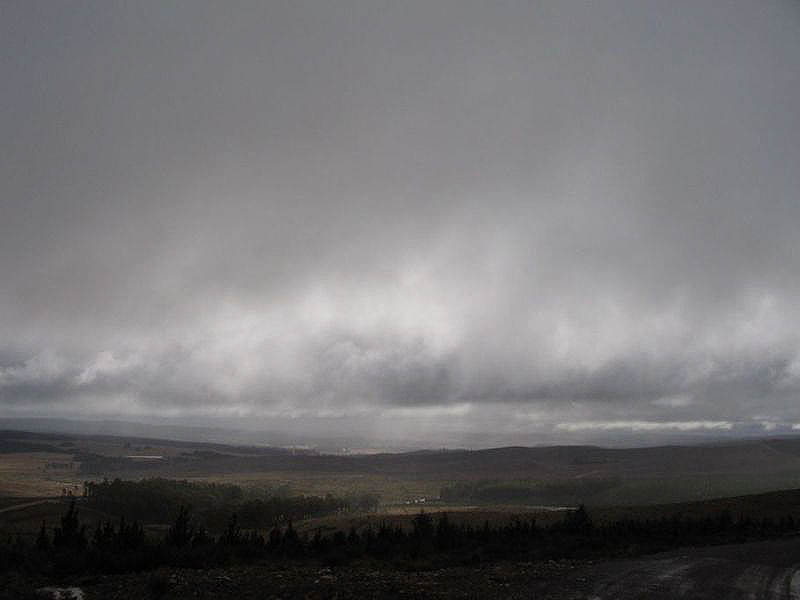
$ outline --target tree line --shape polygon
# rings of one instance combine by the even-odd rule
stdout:
[[[191,506],[196,520],[212,531],[218,531],[225,527],[231,514],[236,513],[242,527],[254,529],[264,529],[294,521],[343,512],[369,512],[378,509],[379,497],[372,494],[363,494],[340,497],[329,494],[325,496],[247,494],[238,486],[229,484],[194,482],[157,478],[129,481],[118,479],[84,483],[86,504],[105,513],[151,523],[168,523],[178,512],[181,506]]]
[[[609,479],[585,479],[561,481],[545,481],[533,482],[529,481],[507,482],[488,480],[482,480],[474,482],[458,482],[440,489],[440,499],[446,503],[457,504],[486,504],[569,505],[574,506],[582,502],[587,502],[594,497],[619,485],[619,479],[607,478]]]
[[[52,532],[43,524],[34,544],[27,544],[20,538],[0,543],[0,570],[15,569],[39,574],[108,573],[146,570],[166,565],[205,568],[255,560],[310,560],[336,565],[359,559],[369,559],[417,567],[473,564],[493,560],[534,560],[625,556],[660,551],[675,547],[748,541],[796,533],[798,524],[794,517],[754,519],[742,516],[735,519],[726,511],[705,518],[673,516],[668,518],[642,520],[630,519],[601,524],[594,523],[584,507],[566,513],[563,521],[542,527],[533,519],[495,525],[485,522],[480,526],[452,522],[445,512],[435,518],[423,512],[416,515],[407,529],[385,522],[376,527],[325,534],[320,530],[298,533],[291,521],[272,527],[266,535],[260,530],[245,527],[238,513],[231,513],[223,530],[215,536],[197,521],[188,506],[180,506],[165,536],[148,536],[140,522],[120,518],[116,523],[104,522],[90,528],[79,520],[79,511],[73,501]]]

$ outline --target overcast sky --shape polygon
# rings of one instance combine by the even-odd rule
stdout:
[[[0,3],[0,415],[156,420],[162,417],[189,423],[356,433],[381,439],[419,438],[433,444],[460,434],[496,434],[500,440],[569,440],[640,432],[655,438],[677,432],[789,431],[800,422],[800,3],[788,0],[472,1],[459,0],[199,2],[20,2]]]

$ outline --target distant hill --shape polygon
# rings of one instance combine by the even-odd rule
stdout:
[[[605,448],[594,446],[511,447],[482,450],[451,450],[363,455],[336,455],[307,450],[129,437],[0,431],[0,452],[58,451],[73,455],[84,479],[112,476],[135,478],[145,476],[204,478],[231,477],[238,473],[280,472],[288,475],[316,474],[333,479],[338,474],[431,482],[426,487],[436,489],[451,482],[510,482],[518,486],[530,486],[532,493],[517,495],[532,504],[542,503],[585,502],[595,505],[650,504],[705,499],[787,489],[800,488],[800,437],[773,438],[701,445],[634,448]],[[163,459],[146,465],[126,455],[163,455]]]

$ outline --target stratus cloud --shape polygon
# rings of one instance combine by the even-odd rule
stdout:
[[[734,427],[733,423],[726,421],[689,421],[675,422],[619,421],[609,422],[593,421],[591,422],[559,423],[556,427],[557,429],[572,432],[591,430],[609,431],[616,430],[647,431],[664,431],[671,430],[684,431],[707,430],[730,430]]]
[[[413,2],[376,11],[368,2],[349,1],[311,8],[296,4],[224,8],[207,1],[183,8],[111,6],[37,8],[27,2],[8,7],[0,21],[1,71],[7,92],[0,130],[13,144],[0,161],[0,407],[16,414],[230,418],[344,419],[387,435],[398,420],[431,436],[456,424],[465,431],[620,431],[602,424],[633,423],[642,431],[726,430],[712,424],[800,421],[800,322],[797,238],[798,84],[798,9],[794,4],[734,2],[724,14],[706,0],[668,10],[659,2],[623,0],[543,9],[534,3]]]
[[[679,408],[690,406],[693,402],[693,396],[686,394],[680,394],[673,396],[669,396],[658,398],[652,401],[652,405],[660,407]]]

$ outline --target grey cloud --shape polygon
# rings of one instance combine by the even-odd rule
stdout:
[[[10,143],[0,158],[0,403],[9,411],[119,416],[205,418],[221,415],[340,415],[360,427],[399,411],[435,438],[437,427],[537,429],[518,414],[527,409],[542,423],[636,420],[666,423],[796,419],[800,345],[796,230],[798,222],[800,12],[794,2],[734,2],[721,11],[715,2],[482,3],[453,1],[384,3],[349,1],[333,3],[98,3],[67,7],[35,2],[5,3],[0,11],[0,68],[5,90],[0,132]]]

